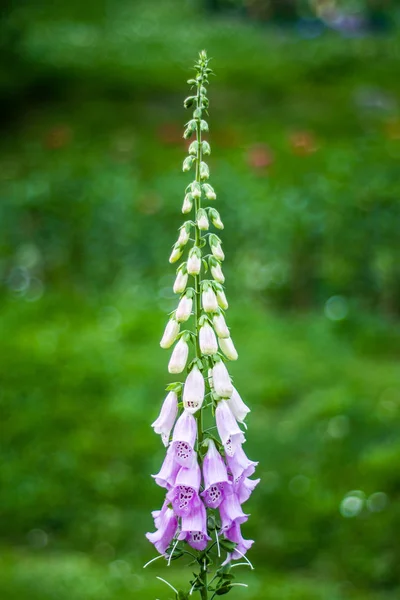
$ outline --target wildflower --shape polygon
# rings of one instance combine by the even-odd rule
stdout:
[[[195,162],[195,158],[193,156],[189,156],[184,159],[182,168],[183,172],[188,172],[191,168],[194,162]]]
[[[199,248],[193,247],[189,253],[187,264],[187,272],[191,275],[195,276],[200,273],[201,265],[201,252]]]
[[[232,396],[227,400],[227,402],[231,411],[238,422],[242,423],[247,415],[250,411],[249,407],[245,404],[234,386]]]
[[[176,374],[180,373],[184,370],[187,361],[189,350],[188,344],[183,337],[177,343],[173,351],[168,365],[168,369],[169,373]]]
[[[180,268],[177,273],[175,281],[173,286],[173,290],[175,294],[182,293],[185,291],[187,285],[188,279],[188,275],[187,271],[185,266],[185,268]]]
[[[223,565],[227,564],[232,560],[237,560],[243,558],[243,557],[253,544],[255,542],[252,540],[245,540],[241,533],[240,523],[234,522],[229,529],[224,532],[224,537],[232,542],[236,543],[236,547],[232,553],[229,553],[227,559],[221,564]]]
[[[202,180],[207,179],[209,178],[210,174],[208,165],[204,162],[201,162],[200,165],[200,177]]]
[[[227,327],[225,319],[222,313],[221,312],[213,316],[213,322],[214,328],[219,338],[228,338],[230,335],[228,327]]]
[[[212,208],[214,209],[210,209],[210,217],[213,224],[216,228],[221,230],[225,228],[221,220],[219,212],[216,209]]]
[[[196,181],[194,181],[191,185],[191,191],[193,198],[198,199],[202,198],[201,197],[201,190],[200,183],[199,183]]]
[[[179,323],[172,317],[168,322],[165,329],[163,336],[160,342],[160,346],[165,349],[167,349],[173,344],[177,337],[179,333],[180,327]]]
[[[218,308],[218,303],[217,298],[212,287],[210,286],[204,286],[202,294],[202,306],[205,311],[210,313],[217,312]]]
[[[208,155],[211,153],[211,149],[209,144],[206,140],[202,141],[202,151],[203,155]]]
[[[181,531],[178,537],[179,540],[185,540],[193,548],[201,551],[205,549],[210,538],[207,533],[206,512],[203,504],[200,502],[198,506],[192,512],[182,517],[181,526]]]
[[[213,187],[209,184],[208,183],[204,183],[202,186],[203,192],[204,190],[205,195],[208,200],[215,200],[216,198],[216,194]]]
[[[176,423],[173,433],[172,444],[174,459],[182,466],[187,468],[191,466],[196,456],[194,451],[194,447],[197,435],[197,424],[195,419],[192,414],[185,410],[181,415]]]
[[[207,216],[207,215],[204,209],[199,209],[197,212],[197,225],[200,230],[205,230],[206,232],[209,228],[209,222]]]
[[[152,475],[156,482],[159,486],[167,489],[168,490],[174,486],[177,474],[182,466],[178,463],[175,459],[173,448],[172,446],[169,446],[166,456],[160,470],[158,474]]]
[[[223,361],[219,360],[215,364],[213,368],[213,384],[215,391],[217,395],[223,398],[230,398],[233,392],[233,386],[229,374]]]
[[[218,433],[225,450],[229,467],[232,470],[231,464],[228,457],[234,457],[241,447],[245,440],[244,434],[240,429],[235,419],[230,410],[226,400],[222,400],[218,402],[215,414]]]
[[[224,310],[228,309],[229,306],[228,303],[226,296],[222,287],[217,287],[216,294],[218,303],[220,307]]]
[[[208,450],[203,462],[204,491],[201,494],[206,505],[211,508],[217,508],[228,494],[232,494],[231,485],[228,478],[226,466],[215,445],[214,441],[210,439],[208,442]]]
[[[200,328],[199,335],[199,339],[200,349],[203,354],[208,355],[212,355],[217,353],[218,349],[218,345],[216,337],[214,332],[211,326],[206,322]]]
[[[214,259],[214,262],[211,263],[210,266],[211,273],[215,281],[222,284],[225,280],[225,278],[222,271],[220,263]]]
[[[171,264],[177,261],[181,258],[183,251],[182,247],[177,243],[174,246],[170,256],[169,261]]]
[[[231,337],[227,337],[229,338],[220,338],[219,340],[219,344],[222,351],[229,360],[233,360],[233,361],[237,360],[238,356],[238,354],[232,341]]]
[[[194,511],[201,502],[198,494],[201,480],[201,472],[197,460],[195,460],[190,468],[181,467],[177,475],[174,487],[169,491],[166,497],[169,502],[171,502],[175,514],[181,517],[185,516]]]
[[[169,546],[177,531],[178,527],[178,521],[172,509],[167,507],[161,511],[157,517],[157,531],[153,533],[147,533],[146,536],[149,541],[154,545],[160,554],[164,554]]]
[[[191,193],[187,193],[184,198],[184,199],[182,207],[182,213],[185,214],[189,213],[192,209],[193,203],[193,197]]]
[[[178,411],[178,400],[176,392],[170,390],[164,401],[158,418],[153,422],[152,426],[156,434],[160,434],[163,442],[166,447],[168,446],[170,434],[176,419]]]
[[[176,311],[175,316],[176,321],[180,322],[184,322],[188,320],[192,312],[193,300],[191,296],[187,293],[181,298]]]
[[[242,509],[236,493],[232,493],[227,495],[220,504],[219,509],[221,520],[221,529],[224,531],[228,530],[234,524],[241,524],[248,520],[248,515],[245,514]]]
[[[190,236],[190,232],[191,226],[190,222],[186,222],[181,226],[179,231],[180,231],[178,239],[176,243],[177,245],[182,246],[186,245],[189,240]]]
[[[195,365],[190,372],[186,379],[183,391],[183,403],[185,410],[189,413],[194,413],[201,408],[204,398],[205,388],[205,384],[203,376],[197,366]]]
[[[229,470],[232,476],[232,481],[234,486],[238,486],[244,479],[249,477],[254,474],[256,466],[258,465],[258,462],[251,461],[246,455],[241,445],[236,443],[236,448],[234,453],[228,453],[226,458]]]
[[[246,477],[241,480],[236,486],[236,492],[238,499],[241,504],[245,503],[249,498],[251,494],[260,481],[260,479],[253,480]]]
[[[212,254],[217,260],[222,261],[225,259],[225,256],[221,246],[221,242],[217,235],[211,234],[209,237],[209,242]]]

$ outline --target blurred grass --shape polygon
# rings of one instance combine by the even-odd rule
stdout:
[[[148,475],[157,471],[164,451],[148,426],[156,417],[166,382],[166,355],[157,346],[168,312],[174,308],[172,267],[167,266],[168,251],[181,220],[179,209],[186,177],[178,173],[184,150],[181,134],[188,68],[201,46],[214,56],[217,75],[211,87],[211,170],[225,227],[227,290],[232,305],[227,315],[241,359],[230,367],[237,386],[252,409],[248,447],[250,458],[259,459],[262,482],[249,504],[245,535],[258,540],[250,556],[258,569],[242,575],[250,590],[236,590],[236,597],[299,600],[393,600],[399,596],[399,548],[394,535],[399,525],[400,314],[400,256],[398,184],[399,132],[398,33],[344,39],[328,31],[315,40],[302,39],[296,30],[281,30],[228,17],[208,17],[192,3],[157,2],[15,3],[3,23],[10,41],[0,69],[2,105],[11,110],[1,138],[0,272],[2,276],[0,362],[2,429],[0,595],[8,600],[166,598],[169,591],[152,577],[157,573],[178,584],[188,578],[175,564],[168,572],[158,562],[143,573],[141,566],[155,554],[143,535],[152,526],[150,511],[160,505],[163,495]]]

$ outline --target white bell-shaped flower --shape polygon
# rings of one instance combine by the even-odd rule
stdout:
[[[184,292],[186,288],[188,280],[188,273],[183,271],[183,269],[179,269],[173,286],[173,290],[175,294],[180,294]]]
[[[204,399],[205,389],[205,382],[202,374],[196,365],[195,365],[187,376],[184,386],[183,393],[183,404],[186,411],[192,414],[201,408]]]
[[[230,337],[230,333],[228,328],[223,314],[221,313],[220,313],[213,316],[213,322],[214,328],[219,338],[228,338]]]
[[[222,271],[221,266],[219,262],[215,261],[212,265],[210,269],[213,277],[215,281],[222,284],[225,280],[225,278]]]
[[[201,255],[200,250],[196,247],[190,251],[187,263],[187,272],[191,275],[197,275],[200,273],[201,265]]]
[[[176,244],[182,246],[186,245],[189,240],[190,236],[190,224],[186,223],[185,224],[181,226],[179,236],[177,241]]]
[[[160,342],[160,346],[165,349],[169,348],[173,344],[177,337],[179,333],[180,327],[179,323],[172,317],[168,322],[165,329],[163,336]]]
[[[217,300],[219,305],[222,309],[226,310],[229,306],[226,296],[223,290],[221,289],[217,289],[216,296],[217,296]]]
[[[177,309],[176,308],[175,317],[178,322],[184,322],[188,320],[192,312],[193,304],[193,299],[186,294],[180,299]]]
[[[232,395],[227,401],[228,404],[232,413],[238,422],[242,423],[249,412],[250,412],[250,408],[245,404],[234,386]]]
[[[202,354],[208,355],[212,355],[217,353],[218,349],[218,345],[216,337],[214,331],[207,321],[205,324],[200,327],[199,336],[199,343]]]
[[[189,213],[192,209],[193,203],[193,197],[191,193],[187,193],[184,198],[184,199],[182,207],[182,213],[185,214]]]
[[[215,364],[212,370],[213,386],[216,392],[220,397],[225,398],[230,398],[233,392],[233,387],[227,368],[222,360],[218,360]]]
[[[207,215],[204,209],[200,209],[197,213],[197,220],[196,218],[198,228],[201,230],[207,231],[209,228],[209,223]]]
[[[168,365],[168,369],[169,373],[173,374],[177,374],[182,372],[186,366],[189,350],[188,344],[182,337],[177,343],[171,355],[170,360]]]
[[[225,338],[220,338],[219,340],[219,344],[222,351],[228,359],[233,361],[237,360],[238,356],[238,354],[231,338],[232,337],[229,337]]]
[[[202,295],[202,305],[204,310],[209,313],[218,312],[218,303],[217,298],[213,289],[210,285],[203,290]]]
[[[177,243],[176,243],[173,248],[173,249],[169,258],[169,261],[171,264],[177,261],[181,258],[183,252],[183,248]]]

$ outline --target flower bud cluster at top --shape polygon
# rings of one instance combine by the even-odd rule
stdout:
[[[209,182],[210,170],[205,158],[211,153],[210,144],[201,137],[209,128],[205,118],[208,114],[207,88],[211,72],[206,53],[202,51],[195,66],[196,76],[187,82],[195,92],[185,100],[184,107],[193,109],[193,116],[186,125],[183,138],[192,140],[182,166],[184,172],[194,171],[194,179],[185,189],[182,212],[189,217],[181,226],[169,260],[172,264],[184,259],[178,267],[173,289],[179,296],[179,301],[167,324],[160,343],[162,348],[169,348],[175,343],[168,365],[169,372],[175,375],[187,371],[185,382],[174,382],[167,387],[168,394],[153,428],[161,437],[168,450],[160,472],[154,476],[156,483],[168,491],[162,509],[153,513],[157,532],[146,535],[161,554],[169,557],[183,555],[185,542],[201,554],[201,572],[193,582],[193,589],[199,591],[202,598],[207,598],[207,592],[233,586],[226,574],[218,579],[215,589],[207,585],[207,571],[211,534],[215,533],[218,556],[222,546],[228,553],[224,564],[243,557],[253,542],[242,537],[240,527],[248,518],[241,507],[259,481],[249,479],[257,464],[247,458],[242,448],[245,438],[240,427],[249,411],[233,385],[225,361],[239,358],[224,317],[228,304],[223,285],[225,280],[222,268],[224,257],[221,239],[211,229],[220,230],[224,228],[219,212],[207,202],[216,200],[216,194]],[[208,408],[215,417],[219,440],[209,430],[203,431],[203,413]],[[193,315],[192,330],[185,325]]]

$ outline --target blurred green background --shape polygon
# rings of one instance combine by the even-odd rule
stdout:
[[[156,554],[143,535],[153,526],[150,511],[159,507],[164,493],[151,480],[163,457],[163,448],[151,429],[168,383],[167,354],[158,347],[167,313],[176,306],[171,288],[175,273],[167,259],[182,218],[180,207],[188,177],[179,171],[186,147],[181,135],[187,115],[182,106],[191,67],[200,48],[208,49],[216,75],[210,87],[211,182],[218,192],[217,207],[224,221],[229,322],[240,357],[230,368],[241,395],[251,407],[247,451],[257,461],[262,482],[247,506],[252,515],[243,531],[257,542],[249,554],[257,569],[242,574],[250,589],[237,588],[229,597],[274,600],[392,600],[399,598],[400,456],[400,219],[399,2],[194,1],[148,0],[2,2],[0,80],[0,174],[2,187],[0,210],[1,337],[0,354],[1,438],[0,597],[8,600],[110,600],[170,598],[169,589],[154,578],[161,574],[178,587],[190,578],[180,562],[167,570],[159,561],[144,571],[142,565]]]

